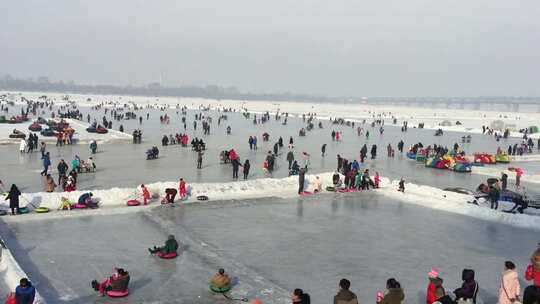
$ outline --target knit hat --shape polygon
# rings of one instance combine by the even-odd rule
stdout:
[[[436,268],[432,268],[430,272],[428,273],[428,277],[431,278],[437,278],[439,275],[439,270]]]

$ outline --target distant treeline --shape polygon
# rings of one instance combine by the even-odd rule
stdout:
[[[218,99],[253,100],[294,101],[320,102],[323,101],[336,102],[343,101],[343,98],[334,98],[318,96],[297,94],[261,94],[243,93],[234,87],[223,87],[215,85],[209,85],[204,87],[194,86],[167,87],[162,86],[158,83],[152,83],[145,86],[129,86],[95,85],[77,84],[72,81],[65,82],[61,81],[53,82],[46,77],[32,78],[16,78],[9,75],[6,75],[0,78],[0,90],[15,91],[46,92],[58,92],[88,94],[134,95],[137,96],[157,96],[180,97],[194,97]]]

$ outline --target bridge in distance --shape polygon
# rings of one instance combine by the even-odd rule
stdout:
[[[377,104],[396,105],[409,106],[414,105],[423,107],[432,106],[443,106],[447,108],[454,107],[463,108],[472,106],[475,109],[483,108],[483,106],[505,106],[512,111],[519,111],[520,106],[536,107],[537,111],[540,112],[540,97],[514,97],[508,96],[510,97],[366,97],[355,99],[349,99],[349,101],[370,104]]]

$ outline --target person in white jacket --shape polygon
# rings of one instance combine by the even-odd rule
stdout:
[[[319,177],[320,176],[316,176],[316,178],[314,182],[314,190],[312,190],[316,193],[321,191],[322,189],[321,181]]]
[[[505,261],[505,270],[502,272],[501,285],[499,289],[498,299],[498,304],[511,304],[517,301],[519,301],[521,289],[516,268],[513,262],[509,261]]]
[[[27,146],[27,144],[25,139],[21,139],[20,144],[20,151],[21,153],[25,153]]]

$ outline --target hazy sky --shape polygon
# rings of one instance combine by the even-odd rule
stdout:
[[[331,95],[378,96],[417,96],[540,95],[540,0],[349,0],[214,0],[50,0],[2,0],[0,4],[0,74],[8,73],[16,76],[48,76],[54,80],[74,80],[81,83],[142,84],[158,80],[161,72],[164,85],[213,84],[236,87],[245,92],[293,92]]]

